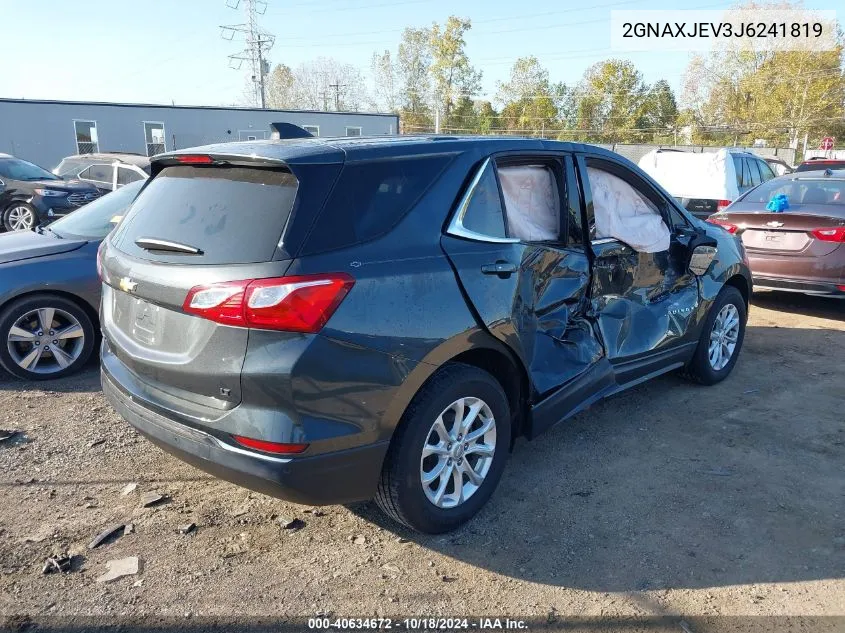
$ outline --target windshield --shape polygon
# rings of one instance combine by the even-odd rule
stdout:
[[[68,158],[62,160],[58,166],[54,170],[55,174],[61,177],[66,177],[70,176],[75,177],[86,167],[91,164],[91,160],[67,159]]]
[[[816,179],[791,177],[782,179],[778,178],[766,182],[749,192],[741,201],[745,203],[753,203],[766,204],[776,196],[780,194],[785,195],[791,205],[845,205],[845,180],[825,178]]]
[[[147,181],[136,181],[108,194],[55,222],[50,227],[51,231],[61,237],[79,237],[90,240],[97,240],[104,239],[115,226],[137,195],[143,185]]]
[[[23,160],[15,158],[2,158],[0,161],[0,177],[4,177],[13,180],[26,181],[49,180],[59,180],[56,176],[49,172],[38,166]]]

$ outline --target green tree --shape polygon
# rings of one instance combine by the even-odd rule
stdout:
[[[498,113],[489,101],[480,101],[475,104],[477,127],[478,134],[492,134],[501,131],[500,118]]]
[[[432,99],[430,72],[432,59],[429,28],[406,28],[402,34],[397,56],[397,75],[399,86],[398,102],[400,107],[400,120],[405,132],[427,131],[433,124],[430,105]]]
[[[506,129],[520,133],[532,133],[542,135],[556,129],[558,112],[548,72],[534,55],[517,59],[511,69],[509,81],[498,83],[497,101],[502,104],[502,116]]]
[[[444,120],[448,121],[453,106],[456,100],[462,97],[471,97],[480,91],[481,73],[473,68],[466,53],[464,35],[471,27],[471,20],[450,16],[443,27],[434,22],[430,30],[430,44],[432,59],[430,70],[434,86],[434,97],[438,108]]]
[[[845,76],[843,72],[843,37],[839,31],[835,50],[815,52],[801,51],[739,49],[724,47],[692,59],[685,74],[684,102],[695,114],[699,121],[698,134],[702,141],[721,144],[749,144],[753,139],[766,139],[770,145],[788,145],[798,148],[806,134],[816,143],[818,137],[843,131],[845,114]],[[802,9],[799,4],[784,3],[777,8]],[[739,6],[739,10],[755,9],[754,2]]]
[[[583,133],[585,140],[608,143],[621,142],[643,142],[649,137],[648,102],[648,88],[643,81],[641,74],[629,60],[611,59],[595,64],[587,69],[577,89],[576,122],[576,129]]]

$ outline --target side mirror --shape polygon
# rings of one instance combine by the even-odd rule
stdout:
[[[695,276],[701,276],[706,273],[713,261],[717,253],[717,247],[713,246],[700,245],[695,247],[692,251],[688,268]]]
[[[714,260],[718,250],[718,241],[707,235],[704,230],[698,229],[690,238],[688,244],[689,261],[688,268],[691,273],[697,276],[701,276],[705,274]]]

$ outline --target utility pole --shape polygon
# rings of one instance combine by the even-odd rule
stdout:
[[[245,61],[249,64],[255,97],[254,102],[264,110],[266,106],[265,75],[269,72],[269,66],[265,54],[273,47],[276,36],[260,28],[257,18],[266,12],[267,4],[266,0],[227,0],[226,4],[229,8],[238,9],[243,6],[247,19],[247,23],[221,26],[221,37],[229,41],[233,40],[236,34],[242,34],[246,44],[246,48],[238,54],[229,55],[230,67],[239,70]]]
[[[340,111],[340,92],[341,88],[345,88],[346,84],[333,83],[335,84],[329,84],[328,87],[335,90],[335,112]]]

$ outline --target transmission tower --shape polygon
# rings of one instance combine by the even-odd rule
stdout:
[[[269,64],[266,60],[266,53],[273,47],[275,40],[275,36],[259,26],[258,18],[266,12],[267,4],[264,0],[227,0],[226,5],[230,8],[237,10],[243,7],[247,18],[247,23],[221,26],[221,38],[231,41],[239,34],[243,36],[246,46],[243,51],[229,56],[229,64],[232,69],[240,70],[245,62],[249,64],[255,97],[255,103],[263,109],[266,108],[265,77],[269,71]]]

